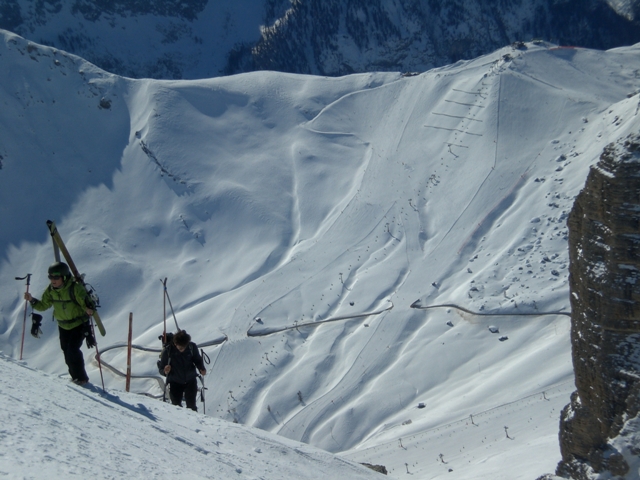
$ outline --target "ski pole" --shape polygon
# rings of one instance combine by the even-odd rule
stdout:
[[[26,322],[27,310],[28,306],[28,302],[25,298],[24,313],[23,324],[21,344],[20,355],[20,361],[23,357],[23,350],[25,334]],[[24,277],[15,277],[15,280],[22,280],[26,279],[26,293],[29,293],[30,280],[31,274],[29,273]]]
[[[163,336],[162,340],[163,346],[166,342],[166,287],[167,277],[165,277],[164,280],[160,280],[163,285]]]
[[[130,311],[129,318],[129,323],[127,351],[127,368],[125,389],[127,393],[130,391],[131,373],[131,362],[132,340],[132,329],[133,315]]]
[[[205,386],[204,378],[202,375],[198,375],[202,383],[201,391],[201,401],[203,404],[203,414],[206,414],[205,392],[207,389]]]
[[[200,379],[202,383],[201,394],[201,400],[203,404],[203,414],[206,414],[205,392],[207,388],[205,387],[204,376],[199,375]],[[210,360],[209,356],[205,353],[203,349],[200,349],[201,355],[205,364],[208,365],[210,364]]]
[[[106,393],[104,382],[103,373],[101,364],[100,355],[98,344],[95,334],[93,319],[92,315],[90,318],[90,323],[92,334],[94,339],[96,339],[95,343],[96,353],[96,359],[98,363],[100,373],[103,392]]]
[[[163,394],[163,402],[165,402],[167,401],[166,397],[167,387],[168,385],[170,389],[169,381],[165,381],[165,386]],[[167,365],[170,366],[171,364],[171,358],[169,355]]]
[[[177,330],[179,331],[181,330],[178,324],[173,307],[171,301],[169,297],[168,291],[166,287],[166,279],[165,281],[165,290],[164,288],[166,298],[169,303],[173,317],[174,321],[176,325]]]

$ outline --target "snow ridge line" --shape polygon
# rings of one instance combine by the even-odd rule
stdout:
[[[416,300],[410,307],[410,308],[426,310],[426,309],[441,308],[453,308],[473,315],[482,316],[535,316],[558,315],[563,315],[571,317],[571,313],[559,311],[545,312],[515,312],[511,313],[501,312],[478,312],[470,310],[455,304],[444,304],[424,306],[418,305],[421,300]]]
[[[297,329],[301,327],[315,327],[324,324],[337,321],[361,318],[378,315],[391,310],[394,306],[392,301],[390,306],[380,310],[354,315],[341,316],[313,322],[314,321],[297,324],[292,326],[270,329],[265,330],[261,332],[252,333],[250,328],[247,332],[247,337],[256,337],[265,336],[290,330]]]

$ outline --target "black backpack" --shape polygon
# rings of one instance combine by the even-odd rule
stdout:
[[[161,359],[166,349],[169,355],[170,354],[170,350],[173,342],[173,338],[174,334],[169,332],[165,335],[161,335],[157,338],[162,341],[162,348],[160,352],[159,358],[157,362],[157,367],[159,372],[162,376],[166,376],[163,369],[161,365]]]
[[[161,360],[163,355],[166,349],[170,359],[171,350],[173,346],[173,341],[174,333],[168,332],[165,336],[161,335],[158,337],[163,343],[161,351],[157,363],[157,367],[159,372],[162,376],[166,376],[164,370],[161,366]],[[189,344],[189,350],[193,356],[193,344],[191,341]],[[164,336],[164,341],[162,340]]]

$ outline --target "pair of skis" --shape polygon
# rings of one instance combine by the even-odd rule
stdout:
[[[51,220],[47,220],[47,227],[48,227],[54,244],[54,248],[57,248],[63,255],[69,267],[77,282],[81,283],[86,289],[86,284],[83,277],[79,272],[57,230],[55,223]],[[101,319],[96,309],[93,310],[93,318],[99,331],[102,336],[106,336],[106,332]]]

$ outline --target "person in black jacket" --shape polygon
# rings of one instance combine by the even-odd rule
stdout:
[[[187,408],[197,411],[196,403],[197,391],[197,374],[196,369],[204,376],[206,372],[202,358],[195,343],[191,342],[191,336],[185,331],[180,329],[173,337],[172,341],[163,349],[159,365],[159,372],[167,377],[167,382],[170,387],[170,397],[172,404],[182,406],[182,398],[184,393]]]

